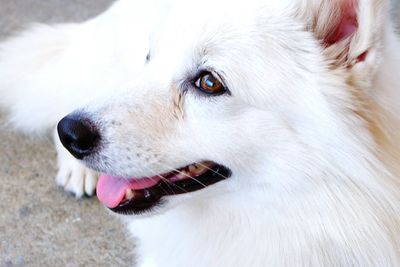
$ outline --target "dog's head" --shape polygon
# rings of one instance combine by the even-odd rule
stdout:
[[[150,35],[149,53],[142,56],[147,62],[140,77],[129,77],[131,84],[123,93],[110,93],[110,99],[75,112],[63,119],[58,127],[62,142],[70,152],[90,167],[102,173],[97,189],[98,196],[109,208],[122,213],[142,213],[151,210],[157,211],[183,204],[203,203],[207,205],[223,205],[223,199],[233,202],[237,196],[245,196],[252,205],[257,205],[261,195],[264,202],[279,197],[279,193],[312,189],[302,186],[305,181],[315,183],[331,167],[355,164],[346,153],[356,148],[355,137],[369,140],[368,131],[364,129],[353,100],[355,95],[366,94],[357,90],[367,90],[374,76],[382,29],[384,6],[382,1],[354,0],[240,1],[181,1],[168,10],[168,14]],[[132,34],[127,24],[126,35]],[[361,129],[352,128],[353,124]]]

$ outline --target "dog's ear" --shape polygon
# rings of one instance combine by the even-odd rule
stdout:
[[[332,67],[348,70],[353,79],[359,80],[359,82],[368,82],[373,76],[377,63],[377,55],[382,45],[384,32],[384,26],[387,22],[387,7],[388,3],[384,0],[308,0],[306,1],[301,1],[300,14],[305,21],[308,28],[316,37],[320,41],[326,56],[332,63]]]

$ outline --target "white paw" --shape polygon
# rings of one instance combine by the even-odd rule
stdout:
[[[59,169],[56,178],[56,183],[67,191],[73,194],[78,198],[85,196],[92,196],[94,195],[99,175],[94,171],[86,167],[71,155],[62,145],[59,140],[57,135],[55,135],[55,141],[58,159],[58,165]]]
[[[67,191],[73,194],[78,198],[79,198],[85,195],[90,196],[94,195],[97,182],[98,178],[98,174],[84,166],[79,162],[75,159],[65,160],[59,161],[59,168],[58,173],[56,177],[56,183]]]

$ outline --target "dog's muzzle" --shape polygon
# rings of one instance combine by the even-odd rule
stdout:
[[[198,162],[176,169],[171,170],[170,172],[156,175],[152,177],[120,177],[103,174],[98,181],[96,190],[99,200],[112,211],[123,214],[138,214],[149,210],[158,204],[162,203],[163,197],[188,193],[200,190],[226,179],[231,176],[231,171],[226,167],[211,161]],[[101,136],[95,124],[82,113],[74,113],[62,119],[59,123],[57,129],[61,142],[68,151],[75,157],[81,160],[97,152],[100,146]]]

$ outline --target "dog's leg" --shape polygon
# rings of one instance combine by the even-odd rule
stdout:
[[[85,195],[90,196],[94,195],[97,182],[98,178],[98,174],[92,170],[89,169],[82,164],[69,153],[62,145],[59,139],[56,131],[55,130],[54,138],[57,154],[58,165],[59,169],[56,178],[56,183],[67,191],[73,194],[78,198],[79,198]]]

